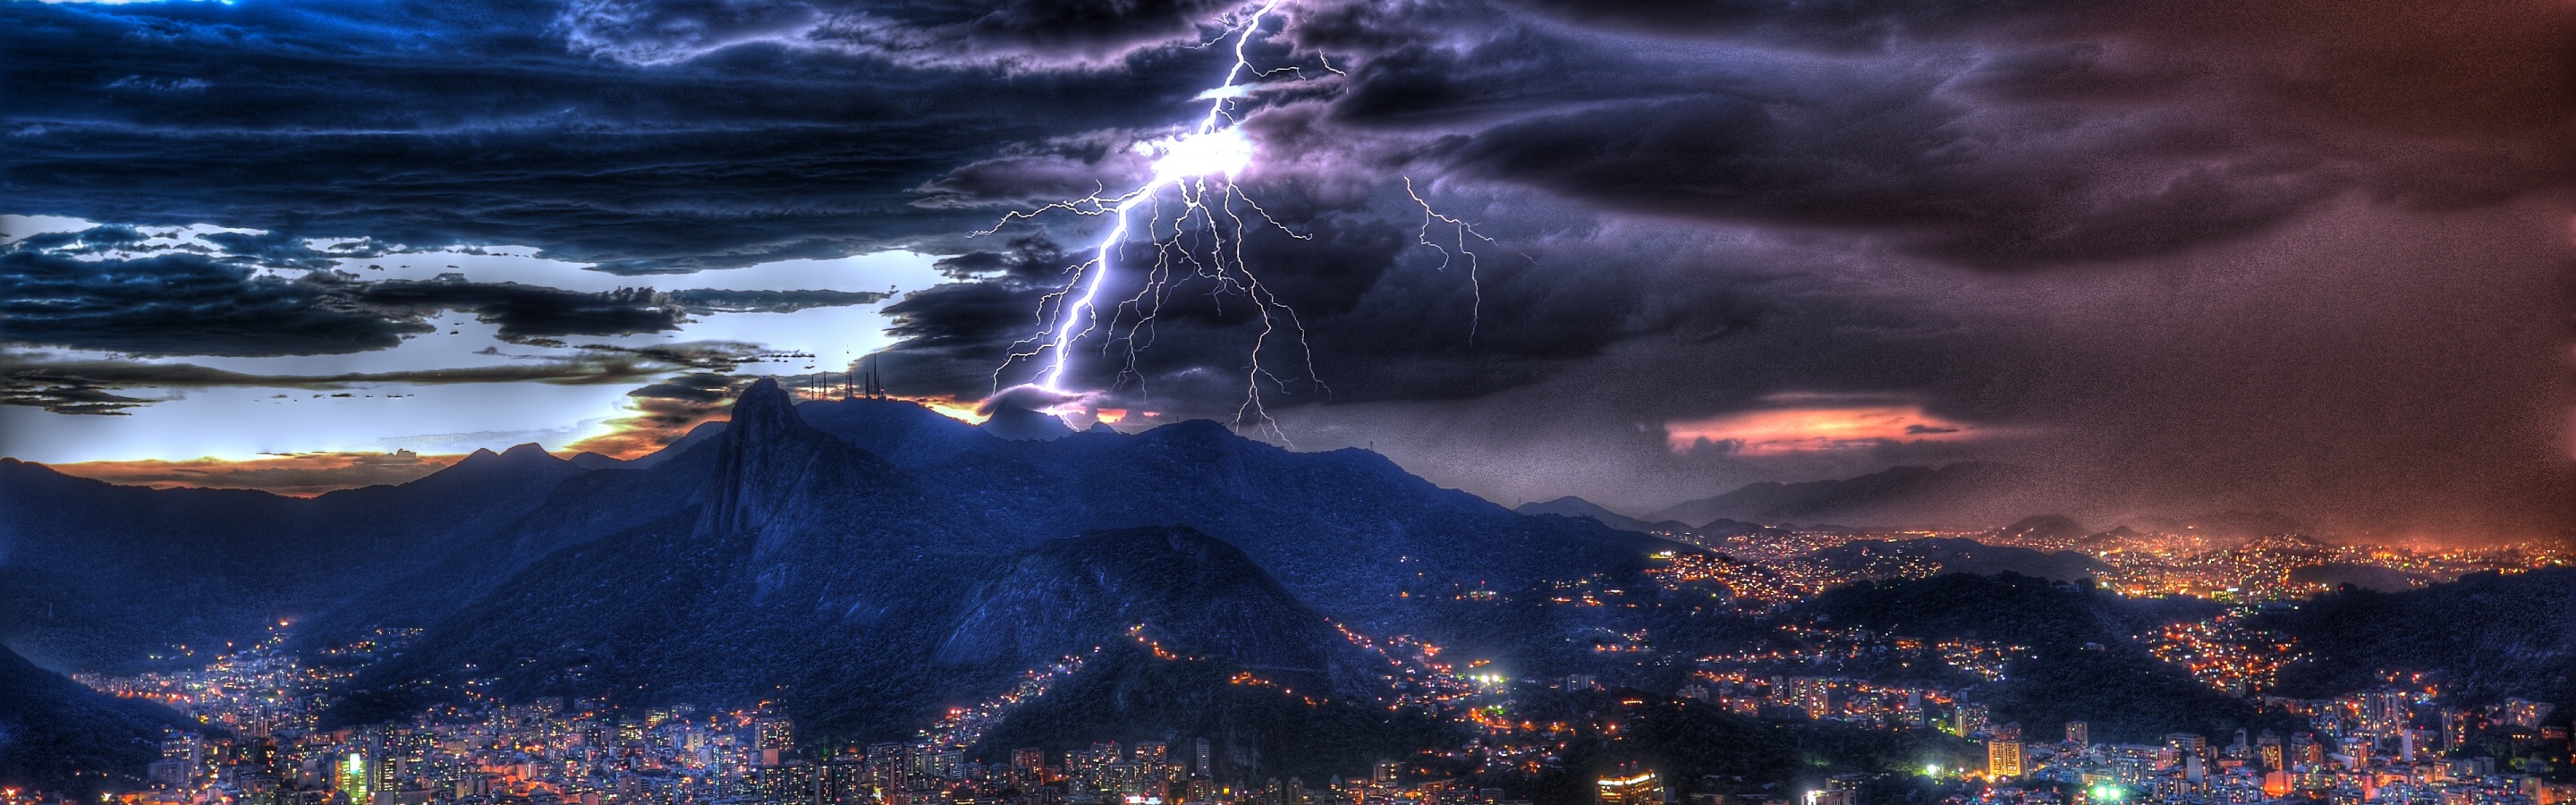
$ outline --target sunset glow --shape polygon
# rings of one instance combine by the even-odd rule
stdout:
[[[1879,405],[1777,408],[1733,413],[1693,420],[1678,420],[1666,423],[1667,446],[1675,452],[1712,448],[1739,455],[1772,455],[1869,447],[1893,442],[1956,441],[1975,438],[1981,433],[1973,426],[1927,414],[1919,405]]]

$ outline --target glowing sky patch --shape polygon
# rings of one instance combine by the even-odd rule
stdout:
[[[201,367],[277,381],[253,385],[173,387],[129,386],[121,394],[151,401],[110,416],[66,416],[24,406],[0,406],[0,431],[12,457],[51,464],[84,465],[140,483],[289,489],[295,484],[207,473],[283,470],[274,456],[336,454],[359,484],[375,482],[353,456],[410,451],[421,456],[454,455],[533,442],[561,455],[595,447],[621,458],[651,452],[664,432],[637,441],[610,438],[640,425],[647,403],[627,393],[686,367],[535,382],[459,382],[431,379],[618,358],[617,351],[703,346],[712,351],[766,356],[739,366],[741,375],[792,375],[841,371],[859,357],[891,346],[883,303],[810,307],[783,312],[725,312],[691,315],[677,329],[606,336],[575,336],[552,343],[504,340],[498,326],[467,311],[450,310],[425,318],[432,328],[387,348],[337,354],[224,356],[194,355],[139,356],[46,347],[20,347],[0,352],[24,366],[92,362]],[[637,277],[616,276],[573,262],[542,257],[530,246],[412,249],[331,261],[361,282],[436,281],[444,274],[469,283],[510,283],[586,294],[646,286],[665,292],[698,289],[756,292],[829,291],[901,294],[946,282],[928,255],[894,250],[833,259],[782,260],[735,269]],[[78,255],[92,261],[191,249],[218,250],[204,235],[245,230],[198,226],[145,228],[152,236],[118,252]],[[0,216],[7,243],[38,234],[90,231],[96,222],[66,217]],[[260,270],[292,279],[305,271],[274,267]],[[356,382],[319,382],[348,374],[380,378]],[[336,242],[307,240],[308,247],[329,251]],[[219,471],[210,462],[249,462]],[[184,468],[130,462],[182,462]]]
[[[1741,455],[1761,456],[1865,448],[1895,442],[1968,440],[1986,435],[1975,426],[1934,416],[1915,404],[1844,404],[1836,405],[1798,405],[1724,414],[1700,419],[1666,422],[1667,447],[1676,452],[1710,449]]]
[[[378,484],[401,484],[430,474],[462,460],[464,455],[425,455],[402,451],[391,453],[328,453],[265,457],[247,461],[213,459],[88,462],[48,465],[65,474],[118,484],[163,488],[194,487],[259,489],[287,495],[308,496],[337,489]]]

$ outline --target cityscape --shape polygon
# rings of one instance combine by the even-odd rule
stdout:
[[[2576,805],[2576,48],[2574,0],[0,0],[0,805]]]
[[[2568,716],[2552,703],[2519,698],[2472,703],[2420,673],[2383,669],[2374,686],[2326,699],[2274,694],[2279,669],[2307,658],[2294,637],[2265,628],[2263,615],[2333,591],[2291,579],[2327,562],[2423,573],[2435,585],[2472,573],[2519,574],[2576,567],[2576,556],[2537,545],[2431,554],[2265,539],[2202,553],[2158,552],[2124,544],[2095,553],[2115,568],[2101,583],[2125,596],[2183,596],[2212,603],[2209,616],[2137,635],[2159,661],[2252,708],[2269,727],[2164,734],[2149,740],[2095,739],[2086,721],[2038,724],[2002,720],[1985,697],[2033,648],[1972,638],[1927,639],[1820,622],[1793,604],[1837,585],[1938,575],[1937,562],[1872,563],[1856,571],[1823,566],[1810,555],[1846,545],[1992,534],[1794,532],[1757,553],[1743,539],[1661,534],[1714,552],[1657,552],[1649,579],[1740,614],[1781,615],[1765,648],[1689,657],[1663,656],[1648,633],[1606,634],[1590,651],[1687,668],[1687,684],[1661,691],[1604,682],[1601,676],[1515,677],[1409,637],[1370,638],[1344,627],[1341,636],[1388,663],[1385,707],[1429,715],[1455,726],[1454,742],[1427,744],[1322,778],[1250,776],[1206,736],[1159,740],[1105,733],[1084,744],[999,750],[982,738],[1016,709],[1081,671],[1088,657],[1070,656],[1036,669],[990,699],[953,707],[908,741],[817,740],[770,701],[735,707],[621,706],[608,699],[506,699],[467,679],[455,700],[383,724],[322,728],[318,718],[356,674],[337,659],[365,661],[418,635],[395,631],[313,653],[326,664],[306,664],[288,646],[294,624],[280,620],[263,639],[188,670],[73,677],[99,693],[165,705],[202,727],[166,729],[145,775],[100,795],[130,805],[499,805],[729,803],[735,805],[1006,805],[1239,803],[1243,805],[1524,805],[1552,792],[1543,778],[1582,777],[1602,804],[1843,805],[1880,800],[1893,784],[1930,803],[2168,803],[2194,805],[2288,802],[2549,805],[2576,799]],[[1750,783],[1744,776],[1676,778],[1650,761],[1629,760],[1605,771],[1566,765],[1570,746],[1601,742],[1618,755],[1622,728],[1662,712],[1699,712],[1903,736],[1921,764]],[[1597,577],[1548,587],[1547,607],[1641,606]],[[1889,661],[1944,670],[1955,683],[1879,682]],[[1534,720],[1538,702],[1597,701],[1576,720]],[[1161,663],[1205,662],[1161,647],[1140,623],[1127,634]],[[53,802],[58,793],[11,790],[12,804]],[[1504,595],[1469,589],[1455,598],[1500,607]],[[1229,683],[1293,692],[1242,670]],[[2067,542],[2038,540],[2016,546],[2067,550]]]

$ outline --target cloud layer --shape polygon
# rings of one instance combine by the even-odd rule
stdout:
[[[1238,244],[1305,336],[1261,343],[1259,310],[1204,278],[1154,288],[1134,269],[1112,273],[1107,298],[1162,301],[1113,309],[1116,336],[1083,342],[1073,375],[1099,406],[1228,418],[1256,393],[1305,445],[1381,443],[1436,479],[1488,494],[1634,495],[1642,509],[1749,480],[1859,474],[1894,462],[1992,458],[2067,465],[2071,500],[2355,511],[2390,496],[2422,509],[2355,514],[2353,528],[2422,529],[2446,517],[2526,534],[2563,524],[2567,478],[2563,279],[2575,7],[2547,0],[2224,3],[1301,0],[1279,6],[1241,122],[1260,152],[1240,186],[1277,223]],[[271,376],[179,364],[169,356],[377,355],[463,315],[519,345],[566,349],[641,335],[684,337],[706,316],[876,302],[858,291],[575,291],[529,283],[372,278],[332,271],[358,257],[454,246],[520,246],[635,278],[906,247],[939,254],[947,284],[888,301],[899,346],[877,360],[898,392],[970,400],[1028,380],[1025,364],[995,373],[1101,230],[1101,219],[1050,215],[973,237],[1011,211],[1133,183],[1150,169],[1131,148],[1193,118],[1230,54],[1206,43],[1248,6],[1201,2],[638,0],[388,6],[292,1],[249,4],[0,4],[7,213],[78,217],[108,225],[16,240],[0,258],[0,401],[71,413],[129,412],[165,389],[249,381],[318,387],[410,371]],[[1900,401],[1914,424],[1969,423],[2012,439],[1901,432],[1834,456],[1667,449],[1679,422],[1741,421],[1797,393]],[[680,353],[595,350],[493,380],[634,383],[632,418],[660,435],[706,418],[758,344]],[[1406,190],[1497,240],[1465,238]],[[1141,262],[1153,246],[1140,237],[1115,253]]]

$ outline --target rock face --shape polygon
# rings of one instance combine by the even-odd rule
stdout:
[[[194,724],[174,711],[146,701],[119,699],[97,693],[67,678],[41,668],[5,648],[0,648],[0,786],[34,787],[47,793],[87,796],[109,778],[128,786],[141,778],[147,764],[158,758],[158,741],[164,728],[192,728]]]
[[[730,424],[714,441],[714,467],[698,529],[706,533],[761,534],[763,549],[772,549],[795,532],[830,525],[849,517],[851,509],[890,503],[883,498],[908,498],[904,480],[890,464],[804,423],[783,390],[766,378],[741,393]]]

